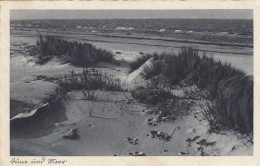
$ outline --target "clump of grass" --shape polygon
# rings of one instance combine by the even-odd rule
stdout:
[[[210,133],[214,132],[217,133],[221,133],[221,131],[226,130],[230,129],[228,128],[235,129],[227,126],[231,126],[230,123],[230,122],[227,118],[227,116],[225,116],[221,115],[219,111],[216,108],[216,102],[206,102],[206,104],[200,106],[202,110],[203,117],[209,122],[209,127],[210,127],[208,131]]]
[[[208,57],[205,53],[202,56],[198,55],[198,49],[194,49],[190,47],[186,47],[181,49],[178,54],[167,53],[157,54],[153,54],[152,64],[146,67],[141,74],[144,79],[154,82],[152,78],[159,76],[165,80],[161,80],[170,87],[177,86],[192,85],[196,85],[202,90],[207,90],[212,98],[216,100],[215,110],[218,112],[214,114],[218,117],[220,123],[228,120],[228,123],[224,123],[222,124],[228,127],[237,130],[243,133],[249,133],[253,132],[253,81],[252,76],[248,76],[243,72],[234,68],[229,64],[215,61],[212,57]],[[141,97],[146,97],[141,95],[140,100],[141,101],[146,101],[147,99],[155,97],[157,94],[144,92],[149,95],[144,99]],[[152,83],[153,87],[149,87],[148,89],[151,93],[157,88],[156,83]],[[139,90],[141,94],[144,90]]]
[[[104,73],[102,73],[98,70],[94,69],[91,72],[85,69],[82,73],[78,74],[72,71],[69,75],[65,75],[61,77],[62,78],[58,81],[58,85],[67,92],[69,91],[76,90],[97,90],[118,91],[126,91],[126,90],[122,85],[119,79],[115,78],[112,77]]]
[[[228,78],[224,79],[218,84],[219,88],[218,87],[219,91],[217,98],[217,107],[220,115],[222,116],[226,116],[229,118],[230,124],[231,127],[240,129],[243,133],[245,133],[249,131],[253,132],[253,77],[251,76],[242,75],[238,75]]]
[[[146,55],[139,57],[134,61],[130,63],[129,68],[130,66],[130,72],[132,72],[139,68],[141,66],[149,59],[153,56],[149,54],[146,54]]]
[[[54,36],[50,36],[48,35],[44,36],[40,35],[35,46],[30,50],[30,55],[36,57],[36,62],[39,64],[43,64],[55,57],[66,63],[70,63],[76,66],[80,66],[85,67],[93,66],[99,62],[103,61],[106,62],[113,62],[114,60],[114,56],[111,52],[101,49],[97,48],[91,44],[87,43],[82,43],[73,41],[69,41]]]

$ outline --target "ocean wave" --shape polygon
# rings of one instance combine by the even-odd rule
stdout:
[[[159,29],[159,32],[165,32],[167,30],[165,29]]]
[[[130,30],[134,30],[136,28],[130,27],[116,27],[115,31],[116,30],[123,30],[127,31]]]
[[[220,32],[218,33],[224,35],[229,34],[229,32]]]
[[[175,30],[176,33],[178,33],[182,32],[182,30]]]

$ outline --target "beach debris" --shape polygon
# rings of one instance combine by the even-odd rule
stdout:
[[[148,122],[150,122],[154,120],[154,119],[155,118],[151,117],[145,120]]]
[[[152,117],[151,117],[146,120],[148,125],[156,126],[157,124],[157,119]]]
[[[204,139],[203,139],[200,141],[196,143],[201,146],[207,146],[205,147],[212,146],[216,145],[216,142],[215,141],[211,142],[208,142]]]
[[[191,143],[195,141],[199,138],[200,138],[200,136],[196,136],[191,139],[191,138],[186,139],[186,142],[190,143],[189,144],[190,147],[191,145]]]
[[[132,156],[145,156],[145,153],[143,152],[133,152],[135,153],[130,152],[129,155]]]
[[[190,153],[184,152],[180,152],[176,154],[179,156],[186,155]]]
[[[76,139],[80,136],[77,134],[77,128],[73,128],[75,129],[70,129],[69,132],[65,133],[67,134],[62,135],[62,138],[69,139]]]
[[[158,124],[155,122],[148,122],[147,124],[151,126],[156,126]]]
[[[163,122],[167,120],[168,120],[168,116],[160,116],[157,118],[157,122]]]
[[[215,141],[211,142],[207,142],[206,139],[202,139],[202,140],[196,143],[199,145],[201,145],[196,149],[199,151],[201,156],[208,156],[208,154],[203,151],[204,149],[204,147],[213,146],[217,143]]]
[[[164,141],[170,141],[172,137],[173,136],[171,136],[166,133],[158,131],[150,131],[150,132],[152,136],[152,138],[156,138]]]
[[[147,119],[146,120],[148,125],[156,126],[158,123],[168,121],[170,119],[172,119],[172,116],[165,116],[161,115],[157,117],[151,117]]]
[[[133,138],[127,137],[126,139],[129,143],[134,145],[138,144],[138,139],[137,138]]]
[[[204,148],[201,144],[200,147],[197,148],[197,151],[199,151],[201,156],[208,156],[208,154],[204,152]]]
[[[168,150],[167,149],[163,149],[163,152],[168,152]]]

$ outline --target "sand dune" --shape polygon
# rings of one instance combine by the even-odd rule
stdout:
[[[147,119],[158,119],[159,114],[150,114],[149,111],[154,108],[139,103],[134,100],[129,92],[117,92],[96,90],[94,92],[96,96],[96,100],[84,100],[81,91],[72,91],[68,93],[69,100],[63,98],[60,102],[53,104],[47,104],[43,103],[44,99],[58,88],[54,80],[60,75],[68,73],[72,70],[79,73],[83,69],[74,67],[68,64],[62,64],[55,60],[51,61],[45,65],[37,65],[27,57],[22,56],[18,50],[11,59],[11,99],[15,105],[11,110],[10,124],[11,126],[11,155],[27,155],[44,156],[48,155],[91,156],[111,156],[115,155],[124,156],[132,155],[167,156],[186,155],[190,156],[203,155],[253,155],[253,145],[248,138],[238,133],[232,132],[226,132],[225,135],[208,132],[209,127],[208,123],[203,117],[200,105],[203,105],[208,101],[204,100],[189,100],[190,105],[183,105],[179,109],[187,112],[173,121],[164,121],[148,124]],[[128,63],[136,57],[140,56],[137,50],[133,51],[135,56],[131,57],[131,52],[121,49],[120,54],[116,54],[116,59],[121,61],[121,65],[110,65],[103,63],[97,66],[100,70],[120,79],[127,87],[133,87],[145,82],[139,76],[145,65],[149,65],[149,61],[132,73],[128,74]],[[64,139],[62,136],[72,130],[76,130],[79,137],[76,139]],[[176,89],[173,93],[184,95],[183,89]],[[118,50],[113,48],[113,52],[118,52]],[[105,43],[106,47],[111,46]]]

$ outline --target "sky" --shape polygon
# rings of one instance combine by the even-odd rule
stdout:
[[[180,19],[184,19],[189,18],[194,19],[198,18],[199,19],[253,19],[253,10],[245,9],[216,9],[212,10],[213,9],[209,10],[11,10],[11,20],[23,20],[23,19],[27,20],[36,19],[104,19],[127,18],[165,18]]]

